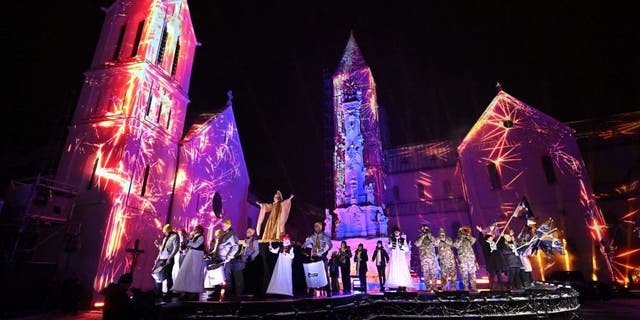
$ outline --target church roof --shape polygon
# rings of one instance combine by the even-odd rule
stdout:
[[[198,135],[201,131],[206,129],[212,121],[213,121],[222,113],[229,108],[232,108],[232,98],[233,100],[232,90],[227,92],[228,99],[224,108],[221,109],[221,111],[210,113],[205,113],[199,114],[190,127],[188,131],[184,134],[183,141],[184,142],[191,140],[194,136]]]
[[[339,64],[334,74],[334,76],[341,73],[346,74],[362,69],[369,68],[365,60],[352,32],[351,33],[349,39],[346,46]]]
[[[574,130],[565,124],[554,118],[536,109],[521,101],[499,88],[499,92],[485,110],[458,147],[458,151],[462,152],[467,145],[471,143],[483,143],[491,141],[503,140],[513,135],[507,133],[511,131],[518,132],[517,136],[522,136],[522,134],[534,134],[557,135],[573,134]]]

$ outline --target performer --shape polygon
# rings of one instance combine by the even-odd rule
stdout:
[[[513,238],[513,230],[508,233],[503,235],[503,236],[498,242],[498,248],[504,260],[505,265],[508,269],[507,268],[507,273],[509,281],[509,285],[510,289],[522,289],[522,284],[520,280],[520,274],[519,274],[522,264],[519,255],[517,251],[517,245]]]
[[[103,315],[103,320],[111,320],[132,319],[136,318],[134,313],[135,309],[133,308],[131,298],[128,292],[131,286],[133,279],[132,273],[126,273],[120,276],[117,283],[111,283],[99,292],[105,296]]]
[[[186,255],[187,248],[186,245],[188,241],[188,236],[186,231],[184,228],[180,228],[177,233],[179,237],[179,250],[176,256],[177,256],[177,261],[174,262],[174,265],[172,269],[172,276],[175,280],[179,271],[179,269],[183,262]]]
[[[476,283],[477,261],[472,247],[476,240],[475,238],[471,236],[471,230],[468,226],[464,226],[460,228],[459,227],[458,236],[452,245],[457,248],[459,262],[460,272],[462,276],[463,288],[465,290],[469,290],[476,291],[477,289]]]
[[[527,288],[533,287],[532,266],[531,261],[530,263],[529,257],[533,255],[533,245],[528,245],[519,251],[519,255],[521,262],[523,266],[520,271],[521,281],[524,287]]]
[[[490,289],[500,289],[504,288],[504,285],[501,274],[504,268],[502,256],[497,249],[497,244],[494,240],[495,224],[492,224],[486,232],[480,226],[476,226],[476,228],[479,232],[478,237],[478,242],[480,243],[486,265],[486,269],[489,274],[490,285]]]
[[[450,237],[446,236],[445,229],[440,227],[439,232],[439,236],[436,240],[436,244],[438,248],[438,252],[440,268],[440,275],[442,290],[447,290],[447,282],[450,280],[449,290],[455,290],[456,286],[457,276],[455,261],[455,257],[452,249],[453,241]]]
[[[361,242],[355,252],[354,259],[355,264],[356,262],[356,270],[357,274],[358,274],[362,292],[367,293],[367,281],[366,274],[368,270],[367,265],[368,258],[367,251]]]
[[[259,217],[257,223],[257,234],[262,236],[262,240],[269,240],[267,241],[279,240],[281,235],[285,233],[285,224],[288,219],[291,206],[291,201],[294,196],[293,193],[288,199],[284,200],[280,191],[277,191],[273,199],[273,204],[256,202],[260,207]],[[269,218],[268,218],[263,232],[261,232],[262,223],[266,212],[270,212]]]
[[[429,226],[423,224],[420,229],[421,235],[414,241],[419,250],[420,259],[425,285],[426,291],[434,291],[436,287],[436,274],[438,266],[437,264],[435,248],[436,240],[430,232]]]
[[[154,239],[154,244],[159,250],[158,255],[156,258],[152,275],[155,281],[155,293],[157,297],[163,297],[163,292],[162,287],[165,280],[167,284],[167,292],[164,296],[166,299],[170,297],[172,288],[174,283],[172,273],[175,260],[174,259],[180,248],[180,242],[178,234],[174,232],[170,224],[166,224],[163,228],[164,237],[161,243]]]
[[[386,280],[386,265],[389,261],[389,256],[386,250],[384,249],[382,241],[378,240],[376,245],[376,249],[374,251],[372,256],[372,260],[376,265],[380,287],[380,291],[384,293],[384,287]]]
[[[338,251],[333,251],[333,252],[329,261],[329,272],[331,287],[333,293],[339,293],[340,289],[339,279],[340,269],[340,260],[339,256]]]
[[[182,264],[186,255],[187,248],[188,236],[186,231],[183,227],[178,230],[178,233],[180,241],[180,247],[179,254],[178,265]]]
[[[413,284],[410,274],[409,263],[406,258],[406,254],[410,249],[409,242],[407,244],[406,235],[401,233],[399,228],[395,227],[392,235],[389,240],[389,247],[391,251],[391,254],[388,273],[387,277],[386,286],[390,288],[397,288],[397,292],[407,292],[406,288],[412,286]]]
[[[182,298],[186,300],[193,299],[197,300],[200,293],[204,292],[204,259],[205,241],[203,233],[204,229],[200,224],[191,232],[187,246],[187,252],[183,264],[180,269],[176,278],[174,287],[174,291],[187,293]]]
[[[347,245],[346,241],[342,241],[339,249],[340,265],[340,269],[342,281],[343,291],[344,294],[350,294],[351,290],[350,271],[351,273],[350,265],[350,261],[352,254],[350,247]]]
[[[323,226],[321,222],[316,222],[314,225],[314,233],[308,237],[307,237],[303,246],[306,248],[311,248],[310,260],[315,261],[323,260],[324,265],[324,269],[327,270],[327,263],[328,265],[327,256],[328,252],[333,248],[333,245],[330,238],[327,234],[323,232]],[[324,288],[328,297],[332,295],[330,283],[327,274],[327,280],[328,284]],[[309,294],[312,296],[314,288],[309,288]]]
[[[224,287],[225,291],[225,299],[232,299],[236,297],[237,292],[234,288],[234,283],[232,275],[232,263],[231,263],[239,249],[237,235],[231,227],[231,219],[226,219],[221,222],[222,232],[217,241],[217,247],[215,251],[217,252],[217,259],[224,264],[224,273],[225,283]],[[209,299],[214,300],[219,300],[222,286],[215,286],[213,293],[209,294]]]
[[[269,242],[269,249],[272,253],[279,254],[267,289],[267,294],[275,294],[293,296],[292,273],[292,262],[294,257],[294,253],[289,236],[285,234],[282,237],[282,246],[279,248],[273,248],[272,242]]]
[[[242,259],[245,263],[245,267],[243,271],[245,282],[245,293],[256,294],[261,286],[258,286],[258,275],[260,272],[259,268],[260,266],[258,257],[259,255],[259,247],[258,240],[255,235],[255,230],[249,227],[246,232],[246,238],[244,241],[242,248]]]

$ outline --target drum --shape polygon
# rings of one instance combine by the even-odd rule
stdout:
[[[206,273],[205,280],[205,288],[213,288],[217,285],[221,285],[225,280],[224,275],[224,266],[219,266],[218,268],[212,269],[208,269]]]
[[[303,264],[305,275],[306,283],[308,288],[319,288],[324,287],[328,284],[326,272],[323,261],[315,261],[317,262],[307,263]]]

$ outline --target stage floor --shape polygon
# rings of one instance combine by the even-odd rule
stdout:
[[[286,298],[268,297],[256,299],[250,296],[244,296],[232,301],[207,301],[207,294],[202,294],[199,301],[180,301],[176,299],[157,304],[158,319],[306,319],[379,319],[394,318],[411,319],[415,318],[466,319],[544,318],[571,319],[580,306],[578,300],[578,292],[568,287],[539,284],[534,288],[516,291],[487,291],[473,292],[459,291],[437,292],[410,291],[405,293],[389,292],[371,292],[367,294],[356,292],[352,294],[342,295]]]

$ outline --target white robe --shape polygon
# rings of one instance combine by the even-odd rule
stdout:
[[[273,253],[278,253],[279,255],[274,268],[266,293],[269,294],[276,294],[293,296],[292,279],[292,261],[294,257],[293,248],[290,248],[289,253],[279,252],[280,248],[269,249]]]
[[[187,245],[189,248],[183,262],[180,266],[172,290],[179,292],[199,293],[204,292],[205,262],[204,264],[204,252],[199,250],[192,249],[201,245],[204,241],[204,236],[200,236],[195,242],[190,241]]]
[[[405,254],[409,251],[409,247],[406,242],[403,245],[394,249],[390,248],[391,253],[390,256],[389,265],[385,287],[392,288],[402,287],[411,288],[413,287],[413,282],[410,274],[409,265]]]

